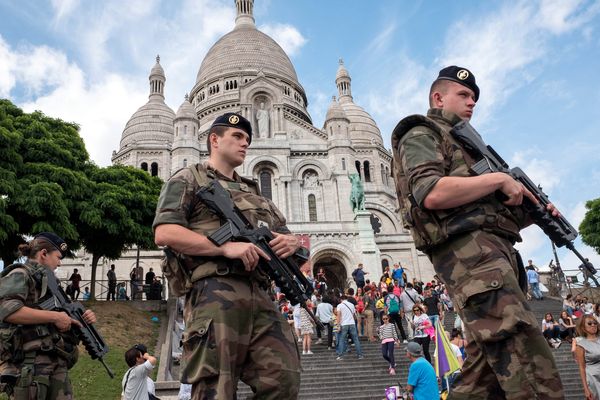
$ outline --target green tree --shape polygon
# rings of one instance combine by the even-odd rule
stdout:
[[[72,215],[77,215],[78,204],[89,195],[90,182],[85,172],[90,166],[89,156],[78,132],[79,127],[75,124],[48,117],[40,112],[25,113],[7,100],[0,100],[0,257],[9,263],[15,258],[17,245],[23,242],[23,236],[43,231],[54,231],[65,239],[73,249],[78,247],[78,235]]]
[[[92,272],[91,297],[95,298],[95,285],[97,265],[101,257],[116,259],[120,257],[123,251],[135,245],[143,249],[150,249],[155,247],[153,240],[153,233],[151,227],[162,182],[159,178],[151,176],[142,170],[131,167],[119,166],[113,166],[105,168],[96,168],[90,171],[89,177],[93,184],[92,195],[82,202],[78,228],[82,244],[92,256]]]
[[[579,227],[580,235],[581,233],[582,242],[594,248],[596,252],[600,254],[600,198],[588,201],[586,204],[587,211],[585,216]]]

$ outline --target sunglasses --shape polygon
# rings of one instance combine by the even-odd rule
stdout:
[[[599,324],[596,322],[586,322],[586,325],[591,326],[596,326]]]
[[[381,318],[385,321],[385,320],[389,320],[389,318],[385,317]]]
[[[421,310],[419,309],[413,309],[413,312],[421,312]]]

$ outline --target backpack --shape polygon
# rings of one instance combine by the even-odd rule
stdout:
[[[398,313],[399,311],[399,302],[397,296],[393,295],[390,296],[390,301],[388,309],[388,314],[394,313]]]

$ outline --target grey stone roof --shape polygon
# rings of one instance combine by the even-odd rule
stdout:
[[[245,71],[252,71],[257,72],[261,70],[267,75],[276,75],[299,85],[297,74],[290,60],[284,51],[272,38],[260,31],[250,24],[241,24],[216,42],[208,52],[201,65],[197,75],[196,83],[201,85],[210,79],[228,74],[237,75]]]
[[[183,118],[199,120],[198,119],[197,115],[191,103],[189,101],[187,93],[183,102],[180,106],[176,114],[175,119],[181,119]]]
[[[349,121],[347,115],[337,101],[335,96],[333,96],[332,101],[328,109],[325,120],[326,121],[333,119],[345,119]]]
[[[167,142],[172,143],[174,132],[174,124],[175,112],[165,104],[161,97],[157,96],[151,96],[150,100],[136,111],[129,120],[126,125],[123,132],[120,145],[121,150],[125,146],[135,142],[143,143],[154,142]]]
[[[336,75],[336,80],[343,77],[350,79],[350,77],[349,73],[343,64],[343,60],[341,58],[339,61],[339,66]]]
[[[164,79],[165,75],[164,71],[160,63],[160,56],[157,55],[156,58],[156,62],[152,69],[151,70],[150,75],[151,79],[152,77],[157,75],[163,77]]]

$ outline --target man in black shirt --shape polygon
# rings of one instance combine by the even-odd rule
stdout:
[[[443,313],[442,304],[439,300],[438,296],[433,295],[430,287],[426,287],[424,291],[424,298],[423,303],[426,307],[426,312],[433,326],[436,327],[437,322],[440,317]]]

